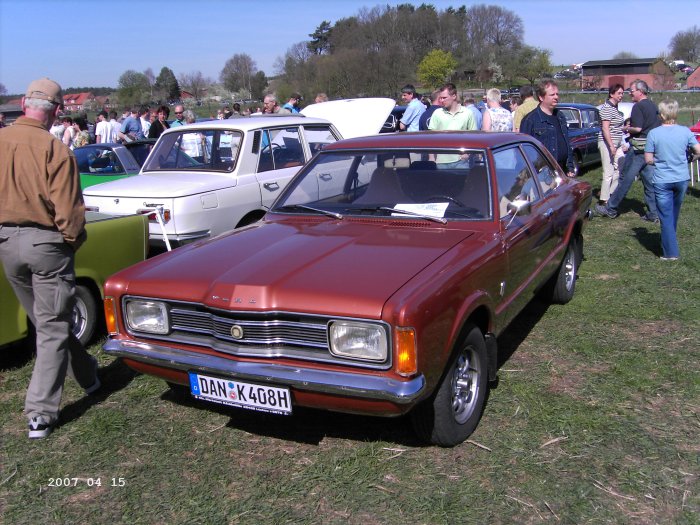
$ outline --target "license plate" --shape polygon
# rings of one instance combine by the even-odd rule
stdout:
[[[195,398],[216,403],[258,411],[288,415],[292,413],[291,397],[289,389],[255,384],[229,379],[213,377],[190,372],[189,374],[191,393]]]

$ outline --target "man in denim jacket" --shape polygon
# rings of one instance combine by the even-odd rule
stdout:
[[[540,104],[523,118],[520,128],[520,132],[530,135],[539,140],[551,153],[569,177],[574,177],[573,151],[569,139],[565,116],[556,109],[559,100],[558,85],[553,80],[548,80],[539,84],[537,88],[537,94]]]

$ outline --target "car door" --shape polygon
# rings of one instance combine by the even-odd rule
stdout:
[[[600,153],[598,147],[598,135],[600,131],[600,122],[597,109],[593,108],[581,109],[582,134],[584,138],[585,148],[583,148],[584,153],[582,159],[585,166],[600,160]]]
[[[493,156],[496,178],[501,239],[508,259],[508,273],[502,280],[502,300],[500,313],[507,324],[531,299],[534,292],[541,282],[540,273],[545,266],[552,246],[552,216],[554,211],[548,199],[543,199],[530,165],[520,147],[514,146],[494,151]],[[530,206],[522,214],[514,215],[507,206],[515,200],[527,200]]]
[[[299,126],[288,126],[283,128],[270,128],[255,132],[256,137],[258,160],[256,175],[261,194],[261,204],[268,209],[290,180],[299,170],[306,160],[301,138]]]

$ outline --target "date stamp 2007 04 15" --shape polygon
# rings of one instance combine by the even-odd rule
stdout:
[[[83,484],[89,487],[100,487],[104,486],[111,487],[125,487],[127,483],[126,479],[122,477],[111,477],[103,479],[102,477],[69,477],[65,476],[61,477],[49,478],[47,487],[51,488],[64,487],[76,487]]]

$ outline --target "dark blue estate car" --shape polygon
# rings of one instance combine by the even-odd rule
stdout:
[[[579,103],[560,103],[556,106],[566,117],[570,141],[572,145],[576,175],[580,174],[582,168],[601,163],[600,153],[598,149],[598,135],[601,129],[601,125],[598,110],[594,105]]]

